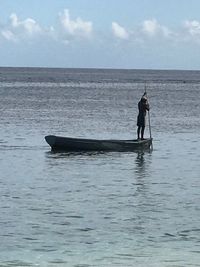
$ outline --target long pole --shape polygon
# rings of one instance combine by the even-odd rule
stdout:
[[[151,128],[150,114],[150,112],[148,109],[148,117],[149,129],[150,139],[152,139]],[[146,81],[145,83],[145,92],[147,96],[146,85]]]

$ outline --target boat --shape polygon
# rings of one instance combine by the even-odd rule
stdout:
[[[150,149],[152,145],[152,138],[151,138],[140,140],[134,139],[136,140],[108,140],[110,139],[102,140],[92,139],[78,138],[64,137],[52,135],[47,135],[49,136],[45,136],[45,140],[50,146],[53,152],[54,151],[134,151]]]

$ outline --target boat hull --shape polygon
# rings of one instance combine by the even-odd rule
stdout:
[[[77,138],[63,137],[51,135],[47,135],[49,136],[45,136],[45,140],[50,146],[53,151],[134,151],[148,149],[151,147],[152,143],[152,139],[136,140],[107,140],[85,139]]]

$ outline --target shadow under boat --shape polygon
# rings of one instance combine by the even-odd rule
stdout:
[[[116,151],[120,152],[121,151],[137,151],[150,150],[152,147],[152,138],[150,138],[142,140],[119,140],[105,139],[107,140],[90,139],[78,138],[64,137],[52,135],[45,136],[46,141],[54,152],[66,151],[71,152],[97,152]]]

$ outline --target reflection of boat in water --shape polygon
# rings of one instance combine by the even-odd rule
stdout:
[[[87,139],[79,138],[61,137],[59,136],[49,135],[45,137],[46,142],[51,146],[52,150],[76,151],[135,151],[148,149],[151,147],[152,143],[152,138],[141,140],[107,140]]]

